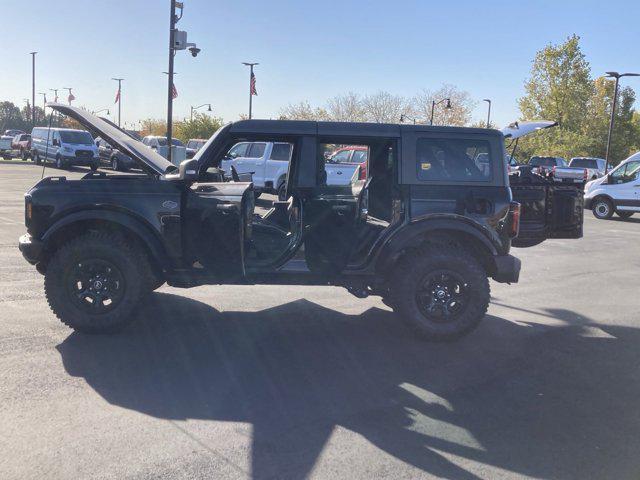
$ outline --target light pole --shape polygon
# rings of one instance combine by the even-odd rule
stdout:
[[[122,126],[121,125],[121,100],[122,96],[121,89],[121,82],[125,79],[123,78],[113,78],[111,79],[118,82],[118,86],[117,97],[116,97],[118,105],[118,127]]]
[[[191,109],[190,114],[190,121],[193,121],[193,115],[194,111],[202,107],[207,106],[209,106],[208,107],[207,111],[210,112],[212,111],[212,108],[210,103],[206,103],[195,107],[191,106],[190,109]]]
[[[43,95],[43,112],[47,102],[46,96],[46,93],[44,92],[38,92],[38,94]]]
[[[106,111],[106,114],[109,115],[110,115],[110,112],[108,108],[104,108],[96,111],[93,111],[92,114],[96,115],[102,112]]]
[[[447,98],[437,101],[433,100],[432,101],[431,113],[430,118],[430,125],[433,125],[434,116],[434,112],[435,106],[436,106],[446,101],[445,109],[450,109],[452,108],[450,98]]]
[[[486,127],[487,129],[490,128],[490,121],[491,109],[491,105],[492,103],[490,99],[484,99],[482,100],[488,103],[488,107],[487,120]]]
[[[610,147],[611,141],[614,122],[615,111],[617,100],[618,89],[619,83],[619,78],[627,76],[640,76],[640,74],[636,73],[625,73],[621,74],[617,72],[605,72],[608,78],[615,78],[615,82],[614,95],[612,105],[608,135],[606,151],[605,160],[605,176],[608,172],[609,161]]]
[[[29,52],[32,57],[32,89],[31,110],[31,114],[32,126],[35,126],[35,55],[38,53],[34,51],[35,52]]]
[[[255,79],[253,67],[260,64],[256,62],[252,63],[253,62],[242,62],[243,65],[250,67],[249,88],[249,119],[253,118],[252,117],[252,97],[254,94],[257,95],[255,84]]]
[[[52,88],[48,90],[55,92],[54,93],[54,103],[57,103],[58,101],[58,89],[54,89]]]

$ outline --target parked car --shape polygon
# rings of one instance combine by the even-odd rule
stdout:
[[[542,156],[532,156],[527,164],[532,168],[533,173],[541,175],[545,175],[549,173],[554,167],[558,168],[567,166],[567,162],[564,158],[560,157]]]
[[[640,211],[640,152],[632,155],[606,175],[591,181],[585,185],[585,208],[592,210],[594,216],[599,219],[609,219],[615,213],[622,218],[629,218],[635,213]]]
[[[247,120],[228,124],[217,131],[197,158],[186,160],[178,167],[111,125],[79,108],[57,104],[50,108],[69,116],[132,156],[148,176],[87,175],[80,179],[44,178],[25,194],[25,222],[27,233],[18,240],[21,252],[44,276],[44,291],[50,307],[62,322],[79,331],[97,333],[118,330],[129,323],[146,295],[165,282],[178,288],[209,284],[338,285],[360,298],[376,294],[423,337],[440,340],[457,338],[473,330],[485,315],[490,300],[489,277],[498,282],[518,282],[521,262],[509,253],[523,232],[543,239],[582,237],[582,190],[569,186],[557,186],[548,182],[509,185],[503,156],[505,132],[481,128],[264,120]],[[292,145],[285,201],[279,201],[263,216],[254,213],[254,185],[250,182],[220,181],[218,170],[230,146],[244,142]],[[323,171],[326,163],[318,145],[348,143],[369,146],[368,178],[349,185],[329,185]],[[488,175],[480,171],[473,161],[479,151],[491,154]]]
[[[165,158],[168,158],[168,149],[167,138],[163,136],[146,136],[142,139],[142,143],[152,149]],[[172,141],[172,162],[177,165],[183,160],[186,159],[186,149],[180,140],[173,138]]]
[[[341,147],[329,156],[325,164],[325,168],[327,175],[327,185],[347,185],[353,183],[354,180],[362,180],[367,178],[368,146],[353,145],[351,146]]]
[[[22,134],[18,134],[13,138],[12,143],[12,150],[16,152],[21,157],[24,162],[29,158],[30,154],[31,146],[31,135],[24,133]]]
[[[114,148],[105,140],[100,137],[96,137],[95,142],[98,148],[100,163],[103,165],[109,166],[113,171],[126,171],[135,166],[135,162],[127,155]]]
[[[99,158],[98,149],[89,131],[61,128],[34,127],[31,134],[31,155],[35,163],[39,164],[43,161],[55,161],[56,168],[63,169],[75,165],[90,166],[93,171],[99,167]]]
[[[207,140],[205,139],[189,139],[186,146],[186,158],[188,159],[193,158],[196,153],[203,147]]]
[[[2,135],[0,138],[0,159],[5,157],[7,158],[11,158],[13,153],[12,148],[13,137],[6,135]]]
[[[18,129],[9,129],[4,132],[4,136],[7,136],[14,137],[19,134],[23,134],[27,133],[23,131]]]
[[[264,192],[277,194],[280,199],[284,199],[287,175],[292,152],[292,144],[287,142],[239,142],[230,149],[222,160],[221,167],[227,176],[231,176],[231,167],[233,166],[238,174],[252,174],[256,197]]]

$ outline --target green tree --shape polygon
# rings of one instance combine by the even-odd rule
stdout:
[[[4,133],[5,130],[10,129],[14,129],[27,130],[30,125],[24,117],[19,107],[9,101],[0,102],[0,134]]]
[[[223,119],[195,112],[192,120],[186,120],[174,123],[174,137],[179,139],[185,142],[192,138],[207,139],[211,137],[223,124]]]
[[[590,75],[590,66],[580,48],[578,35],[572,35],[561,45],[548,45],[538,52],[534,58],[530,77],[525,84],[526,95],[518,100],[523,120],[545,119],[559,121],[559,127],[543,134],[524,137],[520,143],[521,155],[527,157],[533,154],[558,155],[566,157],[582,154],[587,154],[592,142],[586,124],[589,112],[589,105],[596,89]]]

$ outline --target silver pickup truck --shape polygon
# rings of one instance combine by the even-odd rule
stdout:
[[[582,183],[602,177],[604,175],[606,163],[604,159],[592,157],[573,157],[569,163],[568,167],[556,167],[551,170],[551,175],[555,181],[566,183]]]

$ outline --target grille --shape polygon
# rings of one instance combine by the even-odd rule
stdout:
[[[75,154],[77,158],[89,158],[93,157],[93,152],[89,150],[76,150],[76,152]]]

